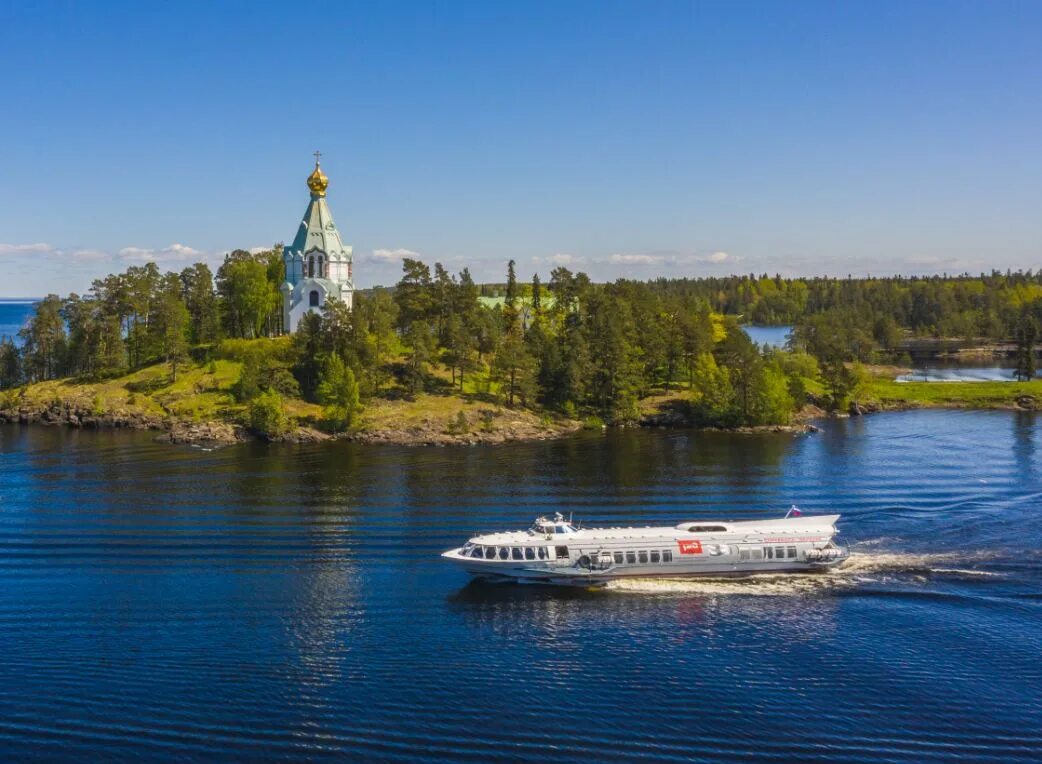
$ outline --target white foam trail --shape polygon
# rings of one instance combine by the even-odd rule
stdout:
[[[963,576],[990,577],[1002,577],[1003,573],[970,569],[948,568],[935,568],[930,571],[936,574],[945,574]]]
[[[922,576],[937,575],[994,576],[1001,575],[986,571],[938,566],[943,563],[966,558],[955,554],[918,554],[853,552],[841,566],[817,573],[775,574],[758,574],[740,578],[712,577],[687,578],[639,577],[617,579],[608,583],[605,588],[610,591],[630,593],[695,595],[793,596],[854,587],[896,574],[910,574]]]

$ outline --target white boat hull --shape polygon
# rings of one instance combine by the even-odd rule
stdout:
[[[473,560],[462,556],[460,548],[443,553],[443,557],[454,562],[468,573],[478,578],[508,580],[524,583],[543,583],[585,585],[595,585],[619,578],[636,577],[664,577],[673,578],[696,577],[728,577],[764,574],[820,572],[843,561],[844,555],[826,563],[790,562],[729,563],[725,562],[681,563],[651,565],[615,566],[602,570],[592,570],[569,564],[556,565],[544,564],[512,564],[508,562]]]
[[[815,517],[729,523],[684,523],[672,528],[644,528],[576,529],[559,520],[554,524],[540,517],[533,530],[474,536],[465,546],[443,552],[442,556],[476,577],[493,580],[590,586],[628,577],[715,577],[816,572],[844,562],[848,550],[833,543],[835,514]]]

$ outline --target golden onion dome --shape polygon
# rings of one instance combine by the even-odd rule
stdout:
[[[319,161],[316,159],[315,169],[307,179],[307,184],[313,196],[318,197],[325,197],[328,184],[328,178],[321,170]]]

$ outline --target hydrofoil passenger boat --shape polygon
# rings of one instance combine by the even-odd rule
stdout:
[[[846,560],[849,551],[835,543],[837,515],[801,516],[795,506],[784,518],[740,521],[686,521],[671,527],[633,527],[589,528],[577,527],[558,513],[551,519],[540,516],[528,530],[474,536],[463,546],[441,554],[476,577],[524,582],[589,585],[629,576],[723,576],[822,570]]]

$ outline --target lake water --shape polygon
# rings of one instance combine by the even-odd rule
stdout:
[[[7,337],[12,339],[20,345],[17,335],[32,311],[33,301],[25,300],[0,300],[0,338]]]
[[[752,341],[759,345],[775,348],[785,348],[793,328],[792,326],[768,326],[746,325],[742,327]]]
[[[831,422],[818,434],[745,436],[681,431],[623,431],[506,447],[415,449],[337,443],[302,446],[243,445],[209,452],[153,443],[148,434],[0,426],[0,747],[6,760],[194,759],[287,760],[342,758],[379,760],[720,761],[1038,761],[1042,733],[1042,417],[1026,412],[914,411]],[[683,519],[781,516],[793,502],[808,512],[841,511],[841,533],[855,553],[848,567],[830,574],[737,581],[633,582],[600,591],[476,584],[437,556],[475,531],[525,527],[535,514],[574,510],[587,524],[675,523]]]
[[[898,376],[895,381],[902,382],[919,381],[944,382],[1014,381],[1013,369],[1015,364],[1011,359],[1000,359],[983,365],[978,361],[963,363],[953,360],[938,359],[934,354],[919,353],[914,356],[911,363],[914,373]],[[763,346],[785,348],[793,326],[761,326],[747,325],[742,327],[755,343]],[[1038,376],[1042,376],[1041,369]]]
[[[1014,372],[1015,364],[1011,361],[1004,361],[985,366],[977,365],[963,365],[955,363],[943,364],[933,361],[916,366],[912,373],[897,376],[895,381],[902,382],[924,381],[933,382],[973,382],[1002,381],[1007,382],[1015,380]]]

